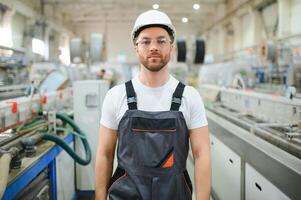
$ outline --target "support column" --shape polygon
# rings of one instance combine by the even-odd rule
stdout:
[[[0,41],[0,45],[2,45],[8,47],[13,47],[12,34],[12,29],[11,25],[12,23],[12,19],[15,13],[14,10],[8,9],[3,13],[2,12],[2,16],[0,28],[0,32],[1,36]]]
[[[267,37],[263,31],[263,27],[261,18],[260,13],[259,11],[254,9],[250,9],[249,12],[251,19],[251,29],[253,32],[252,44],[260,44],[260,43],[262,39]]]
[[[278,37],[283,37],[287,36],[291,34],[291,29],[290,25],[291,19],[291,0],[278,0],[278,20]]]
[[[242,34],[241,25],[242,25],[240,17],[236,16],[231,20],[231,22],[233,26],[234,36],[234,38],[233,43],[234,41],[233,49],[234,51],[238,49],[241,49],[242,45]]]

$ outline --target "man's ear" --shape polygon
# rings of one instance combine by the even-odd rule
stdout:
[[[134,49],[136,53],[137,55],[138,53],[138,48],[136,44],[134,47]]]
[[[173,44],[175,43],[171,44],[170,49],[171,47],[170,52],[173,53],[175,48],[175,44]]]

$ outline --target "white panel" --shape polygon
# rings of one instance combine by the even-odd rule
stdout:
[[[249,14],[247,14],[242,17],[242,33],[243,43],[243,47],[248,47],[252,45],[253,45],[253,40],[252,42],[253,36],[253,32],[255,31],[251,29],[253,28],[251,25],[252,21],[251,23],[251,18]]]
[[[82,53],[83,49],[83,43],[81,38],[73,38],[70,42],[70,53],[72,61],[74,62],[73,58],[81,58]]]
[[[91,35],[90,46],[90,58],[92,62],[100,62],[101,60],[102,53],[103,47],[103,35],[101,34],[96,33],[92,33]]]
[[[278,5],[279,4],[275,3],[262,10],[263,18],[263,20],[266,26],[269,36],[272,36],[272,34],[275,28],[277,22],[278,14]]]
[[[76,171],[77,189],[82,190],[94,190],[95,177],[94,173],[96,152],[98,144],[98,139],[100,123],[101,110],[103,99],[108,89],[108,84],[106,81],[97,80],[93,81],[78,81],[74,83],[74,118],[75,122],[81,129],[86,135],[91,148],[92,155],[92,159],[90,165],[82,166],[76,163]],[[76,139],[76,151],[81,157],[85,158],[85,152],[82,143],[79,139]],[[93,101],[95,95],[97,100],[97,102]]]
[[[212,186],[215,193],[216,193],[220,200],[240,200],[241,194],[241,161],[240,157],[224,144],[219,140],[211,134],[210,137],[211,141],[212,171]]]
[[[292,0],[291,7],[292,5],[291,9],[292,7],[291,14],[291,32],[292,34],[301,33],[300,18],[301,20],[301,1],[299,0]]]
[[[257,200],[261,199],[268,200],[288,200],[290,199],[275,186],[258,172],[252,167],[247,163],[246,162],[246,166],[245,170],[246,174],[245,179],[246,200]]]
[[[24,47],[23,42],[23,38],[25,26],[25,18],[19,14],[17,13],[13,16],[12,25],[12,33],[13,47]]]
[[[56,167],[57,193],[57,200],[67,200],[72,199],[75,193],[75,188],[74,165],[74,160],[64,151],[62,151],[56,158]],[[68,145],[73,149],[74,144],[73,142]]]

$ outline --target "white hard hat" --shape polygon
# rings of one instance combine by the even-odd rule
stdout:
[[[172,34],[174,40],[175,36],[175,27],[173,26],[171,21],[169,17],[164,13],[160,11],[156,10],[150,10],[145,12],[144,12],[139,15],[136,20],[132,31],[131,34],[133,42],[137,36],[137,31],[141,30],[141,28],[150,26],[151,27],[152,25],[162,27],[169,31],[168,32]]]

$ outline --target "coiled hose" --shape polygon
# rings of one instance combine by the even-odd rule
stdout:
[[[87,140],[84,133],[81,130],[74,122],[73,120],[66,115],[65,114],[57,113],[56,112],[56,116],[59,120],[60,119],[68,124],[73,128],[75,133],[72,134],[78,134],[82,137],[79,137],[83,144],[85,151],[85,159],[82,158],[75,153],[73,149],[70,148],[68,144],[63,141],[60,137],[56,135],[43,132],[42,133],[41,131],[42,139],[48,140],[54,142],[58,145],[62,147],[76,162],[82,165],[87,165],[90,163],[91,159],[91,150]]]

